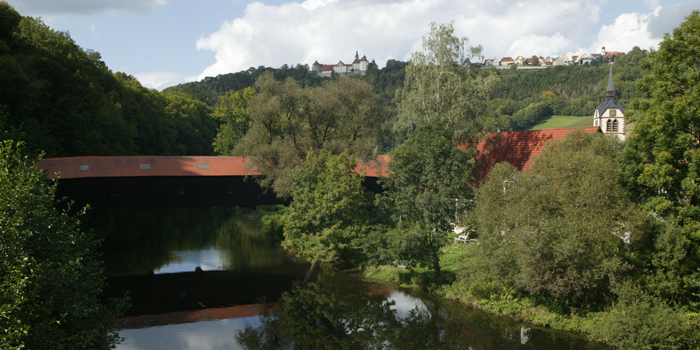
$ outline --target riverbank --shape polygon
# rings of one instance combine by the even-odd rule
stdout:
[[[440,276],[435,276],[431,270],[419,267],[410,271],[405,269],[389,266],[365,267],[361,270],[365,277],[385,281],[405,287],[418,288],[445,298],[455,300],[480,310],[545,327],[560,330],[578,332],[586,335],[589,339],[606,343],[622,349],[636,349],[640,345],[663,342],[670,345],[669,349],[699,349],[700,330],[700,315],[661,303],[657,299],[643,295],[635,295],[633,291],[618,298],[633,300],[624,304],[622,300],[601,312],[587,312],[583,310],[570,309],[568,314],[563,313],[554,305],[546,305],[535,299],[517,292],[514,288],[503,288],[486,296],[475,296],[464,283],[460,283],[459,272],[469,260],[476,246],[456,243],[444,246],[441,261],[442,270]]]

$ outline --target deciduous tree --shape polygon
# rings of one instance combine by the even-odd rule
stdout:
[[[653,284],[657,293],[674,298],[687,297],[690,290],[687,284],[691,275],[697,276],[697,270],[700,265],[700,168],[700,74],[698,68],[698,53],[700,49],[700,12],[696,10],[677,28],[661,42],[658,51],[652,51],[646,60],[642,60],[641,66],[651,72],[638,82],[638,88],[647,97],[634,102],[636,113],[630,118],[636,125],[621,162],[626,185],[638,200],[665,222],[667,228],[657,241],[658,249],[655,260],[656,274]]]
[[[310,151],[306,160],[296,170],[292,180],[291,194],[293,199],[286,212],[283,247],[295,254],[307,257],[310,261],[332,263],[342,259],[352,240],[364,234],[368,221],[368,211],[372,203],[372,197],[362,186],[363,176],[353,171],[357,163],[346,153],[334,155],[327,151]]]
[[[465,37],[455,37],[453,24],[431,24],[430,30],[423,38],[423,51],[413,53],[406,71],[404,87],[396,92],[399,117],[404,127],[412,128],[421,123],[433,123],[442,125],[447,129],[453,131],[454,139],[466,141],[475,134],[482,131],[484,102],[489,96],[497,81],[496,75],[481,76],[467,64],[468,60],[481,57],[482,46],[469,47],[469,40]]]
[[[0,347],[4,349],[106,349],[114,346],[119,340],[112,320],[116,315],[116,308],[105,306],[100,300],[99,295],[105,284],[105,277],[97,258],[98,240],[89,232],[82,231],[77,217],[55,209],[54,195],[56,190],[56,182],[50,182],[35,168],[36,158],[22,154],[23,148],[13,146],[11,141],[0,142],[0,253],[0,330]]]

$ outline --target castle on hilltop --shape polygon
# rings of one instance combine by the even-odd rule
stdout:
[[[341,61],[334,65],[320,64],[317,60],[313,64],[311,70],[316,71],[319,76],[324,77],[331,77],[332,73],[349,76],[357,74],[364,76],[370,65],[377,65],[373,59],[370,63],[364,55],[361,59],[356,50],[355,60],[350,64],[346,64]]]

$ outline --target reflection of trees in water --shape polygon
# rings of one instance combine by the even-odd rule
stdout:
[[[413,309],[406,317],[401,317],[393,307],[394,303],[387,300],[387,290],[369,286],[361,283],[343,284],[334,283],[324,278],[322,282],[295,287],[292,291],[284,294],[273,313],[261,317],[261,326],[254,328],[249,326],[235,336],[239,344],[246,349],[289,349],[293,343],[293,349],[453,349],[455,344],[450,336],[444,332],[442,325],[448,321],[440,315],[435,304],[427,303],[427,307]]]
[[[223,268],[233,270],[278,266],[284,263],[285,253],[278,247],[273,237],[261,228],[259,215],[248,209],[238,208],[205,210],[188,208],[170,208],[156,211],[144,210],[120,210],[95,212],[86,221],[87,226],[94,229],[98,236],[103,237],[105,241],[103,247],[107,270],[110,275],[137,274],[145,274],[171,263],[177,262],[181,259],[175,252],[199,250],[216,247],[224,263]]]
[[[259,327],[248,327],[236,334],[236,340],[241,347],[248,350],[277,349],[459,349],[581,349],[609,349],[601,344],[590,343],[568,332],[524,328],[508,319],[487,314],[453,302],[424,299],[405,315],[397,312],[394,302],[387,299],[392,291],[384,287],[361,283],[340,283],[336,280],[325,277],[320,282],[299,286],[284,294],[271,313],[263,313]]]

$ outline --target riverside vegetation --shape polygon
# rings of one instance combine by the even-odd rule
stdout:
[[[455,36],[452,24],[433,24],[423,43],[423,51],[414,54],[409,62],[390,61],[384,69],[371,68],[363,78],[317,78],[303,66],[253,69],[159,91],[146,89],[128,74],[111,72],[94,52],[80,48],[68,35],[48,28],[40,19],[22,17],[4,1],[0,3],[0,133],[3,143],[1,175],[18,182],[4,181],[2,215],[2,305],[5,325],[1,343],[8,348],[110,347],[118,340],[103,321],[118,313],[119,305],[105,306],[94,299],[105,281],[93,252],[95,242],[90,234],[76,230],[77,219],[50,208],[55,185],[42,180],[30,167],[41,149],[51,156],[154,154],[158,155],[219,154],[249,155],[265,176],[259,183],[292,200],[282,219],[277,214],[263,217],[270,230],[283,235],[285,248],[327,267],[355,265],[371,276],[420,287],[491,311],[554,327],[580,331],[623,349],[683,349],[699,347],[700,275],[700,211],[698,114],[700,80],[696,62],[700,44],[700,13],[695,11],[653,52],[636,49],[614,61],[616,98],[631,107],[629,116],[636,124],[635,133],[623,144],[599,134],[571,133],[565,140],[548,145],[529,170],[521,173],[504,163],[495,167],[483,183],[474,186],[475,146],[488,131],[524,129],[551,115],[589,115],[602,98],[606,68],[576,66],[533,71],[478,69],[465,64],[481,54],[481,48]],[[387,176],[380,179],[385,191],[374,198],[363,190],[361,176],[353,172],[355,161],[391,151]],[[451,245],[449,232],[455,224],[466,228],[479,244]],[[79,285],[81,293],[71,294],[43,283],[58,279],[68,288]],[[76,246],[62,245],[60,237],[75,237]],[[41,203],[29,200],[24,194],[38,193]],[[23,140],[25,147],[11,146]]]

